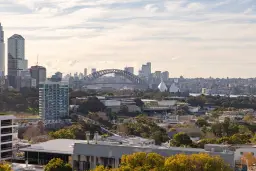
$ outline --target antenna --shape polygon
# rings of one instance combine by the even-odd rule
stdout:
[[[37,55],[37,60],[36,64],[38,67],[38,61],[39,55]]]

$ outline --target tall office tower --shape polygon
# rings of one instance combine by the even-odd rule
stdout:
[[[41,82],[39,85],[39,114],[43,120],[59,120],[69,116],[69,83],[67,82],[58,82],[44,81],[46,82]]]
[[[20,35],[15,34],[9,38],[8,41],[8,75],[9,85],[15,88],[17,88],[18,84],[17,82],[17,78],[20,74],[20,71],[27,69],[28,62],[25,58],[25,39]]]
[[[151,64],[149,61],[147,64],[143,64],[141,70],[141,76],[147,79],[149,79],[151,76]]]
[[[87,76],[87,68],[84,68],[84,77]]]
[[[163,81],[167,81],[169,78],[169,72],[168,71],[164,71],[163,73],[162,71],[162,77]]]
[[[151,62],[147,62],[146,66],[147,64],[147,71],[148,75],[151,75],[152,71],[151,70]]]
[[[37,66],[31,66],[30,71],[31,77],[36,80],[36,85],[38,88],[39,83],[42,82],[46,81],[46,69],[45,67],[36,65]]]
[[[133,74],[134,74],[134,67],[125,67],[125,69],[124,70]]]
[[[96,68],[92,68],[91,70],[91,74],[96,72],[97,71]]]
[[[20,77],[19,75],[20,81],[20,88],[26,87],[33,88],[31,87],[35,88],[36,86],[36,79],[32,78],[31,75],[30,69],[26,69],[28,70],[24,70],[20,71]]]
[[[154,75],[153,73],[155,79],[161,79],[161,71],[155,71]]]
[[[3,77],[5,74],[5,48],[4,37],[4,33],[2,25],[1,27],[1,22],[0,24],[0,77]]]

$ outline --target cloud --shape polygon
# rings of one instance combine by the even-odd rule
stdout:
[[[37,53],[43,58],[39,62],[46,66],[49,73],[54,73],[56,68],[65,73],[81,72],[86,67],[97,67],[97,69],[112,68],[123,68],[127,66],[135,66],[137,70],[144,62],[151,61],[153,70],[168,70],[174,76],[184,75],[189,77],[198,76],[222,76],[225,72],[226,76],[254,76],[251,67],[242,69],[232,62],[228,65],[224,61],[241,59],[256,62],[255,56],[256,50],[256,17],[253,4],[256,1],[229,0],[223,1],[219,0],[209,1],[167,0],[90,0],[86,1],[82,0],[16,0],[0,1],[0,15],[6,38],[15,33],[23,35],[26,40],[26,56],[31,64],[35,64]],[[197,67],[191,72],[186,69],[193,65]],[[209,67],[206,61],[214,61]]]
[[[191,3],[187,5],[187,8],[192,11],[204,10],[203,9],[205,8],[204,5],[200,4],[202,3],[197,3],[193,2],[195,3]]]
[[[160,10],[160,9],[157,5],[153,4],[147,4],[145,7],[146,10],[152,12],[156,12]]]

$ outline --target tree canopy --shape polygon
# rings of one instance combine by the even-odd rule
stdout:
[[[53,158],[53,159],[49,161],[49,163],[45,166],[44,170],[47,171],[72,171],[72,168],[70,164],[66,163],[62,160],[58,158]]]
[[[103,166],[99,166],[93,171],[231,171],[232,169],[220,157],[216,156],[211,156],[205,153],[188,155],[183,154],[179,154],[166,158],[158,154],[154,153],[149,153],[139,152],[130,155],[126,155],[122,156],[121,163],[119,168],[115,169],[104,168]]]
[[[9,163],[3,162],[1,163],[0,164],[0,171],[12,171],[11,165]]]

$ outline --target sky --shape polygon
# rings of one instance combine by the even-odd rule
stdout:
[[[39,64],[46,67],[49,75],[57,71],[65,73],[83,72],[83,68],[111,69],[111,68],[122,69],[126,66],[132,66],[138,71],[143,63],[152,62],[152,70],[170,71],[170,77],[182,76],[187,77],[256,77],[256,0],[0,0],[0,20],[5,30],[5,42],[12,34],[21,34],[26,40],[26,57],[31,65],[35,65],[39,55]]]

